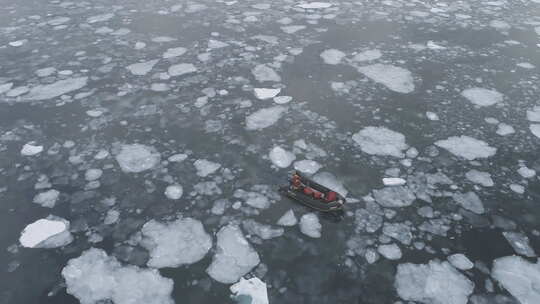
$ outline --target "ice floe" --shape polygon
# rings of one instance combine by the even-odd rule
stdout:
[[[117,154],[116,159],[123,172],[133,173],[137,173],[145,171],[153,168],[159,164],[161,158],[159,153],[152,147],[140,144],[130,144],[126,145],[122,145],[119,153]]]
[[[531,109],[526,111],[526,115],[528,120],[532,122],[540,122],[540,106],[535,106]]]
[[[364,61],[370,61],[378,59],[383,56],[382,55],[381,51],[377,49],[372,49],[374,50],[368,50],[361,52],[357,54],[353,57],[353,61],[361,62]]]
[[[380,189],[373,189],[373,195],[375,199],[378,204],[384,207],[392,208],[396,208],[410,206],[416,198],[414,194],[408,187],[404,186],[393,186]]]
[[[173,200],[177,200],[181,198],[183,194],[183,188],[181,185],[175,184],[173,185],[171,185],[167,186],[164,193],[167,198]]]
[[[300,218],[300,222],[299,224],[301,232],[306,235],[313,238],[319,238],[321,237],[321,233],[322,225],[320,224],[318,216],[314,213],[307,213],[309,214],[305,214]]]
[[[286,168],[290,166],[292,162],[296,159],[296,157],[293,153],[288,151],[284,149],[279,146],[275,146],[269,153],[269,157],[273,164],[277,167],[282,168]]]
[[[476,184],[478,184],[485,187],[491,187],[494,185],[494,181],[492,180],[491,175],[487,172],[479,171],[475,169],[473,169],[466,172],[465,177],[470,181]]]
[[[277,104],[286,104],[290,102],[293,98],[290,96],[277,96],[273,98],[273,101]]]
[[[304,9],[323,9],[331,7],[333,5],[332,3],[324,2],[306,2],[304,3],[298,4],[297,6]]]
[[[209,234],[205,231],[201,222],[191,218],[182,218],[172,222],[162,223],[152,220],[146,223],[141,229],[142,239],[140,244],[149,251],[150,257],[147,263],[148,266],[157,268],[172,267],[176,267],[195,263],[199,261],[205,256],[212,246],[212,239]]]
[[[397,245],[392,243],[393,244],[386,244],[380,245],[377,247],[377,251],[384,257],[387,259],[392,260],[397,260],[401,258],[402,254],[401,249]]]
[[[307,160],[302,160],[294,162],[294,168],[299,171],[306,174],[315,174],[322,166],[322,165],[315,161],[305,159]]]
[[[95,15],[87,18],[86,22],[90,24],[102,22],[107,21],[113,18],[116,15],[113,13],[103,13],[105,14]]]
[[[464,304],[468,303],[468,298],[472,293],[474,289],[474,285],[467,277],[460,273],[447,262],[440,262],[433,260],[426,264],[417,264],[407,263],[398,265],[398,269],[395,279],[395,286],[400,297],[405,300],[410,301],[415,301],[426,304],[430,304],[434,303],[441,304]]]
[[[279,82],[281,81],[281,77],[277,74],[275,70],[268,66],[264,64],[260,64],[256,66],[252,69],[252,73],[257,81],[262,82],[267,82],[265,81],[274,82]]]
[[[114,257],[110,257],[101,249],[91,248],[82,253],[79,257],[71,259],[62,270],[62,275],[66,283],[68,293],[74,296],[83,304],[90,304],[111,301],[117,304],[147,303],[152,304],[174,304],[171,294],[173,290],[173,279],[163,278],[156,269],[145,269],[130,265],[124,266]]]
[[[456,253],[456,254],[451,255],[447,258],[451,265],[458,269],[463,270],[467,270],[471,269],[475,266],[474,265],[465,255],[460,253]]]
[[[150,72],[153,68],[159,61],[159,59],[154,59],[156,60],[153,60],[142,62],[137,63],[129,65],[126,67],[133,75],[142,76],[143,76]]]
[[[529,127],[530,130],[532,134],[539,138],[540,138],[540,124],[531,124]]]
[[[503,136],[509,135],[515,133],[515,129],[511,126],[507,124],[503,123],[499,123],[501,124],[498,124],[498,127],[496,131],[496,134]]]
[[[269,225],[259,223],[251,219],[242,221],[242,225],[244,229],[248,234],[255,235],[264,240],[275,238],[280,236],[284,234],[284,229],[280,227],[273,227]]]
[[[346,54],[339,50],[335,49],[327,49],[320,54],[321,59],[322,58],[324,63],[331,65],[335,65],[339,64],[346,55]]]
[[[102,175],[104,170],[93,168],[86,170],[85,175],[85,180],[90,181],[98,180]]]
[[[201,177],[205,177],[216,172],[220,167],[221,169],[221,164],[216,163],[205,159],[199,159],[194,162],[194,165],[197,171],[197,175]]]
[[[69,231],[69,223],[67,220],[60,218],[51,216],[51,217],[44,219],[40,219],[26,226],[21,233],[19,240],[22,246],[30,248],[53,248],[65,246],[73,241],[73,237]]]
[[[59,191],[54,189],[52,189],[39,193],[33,198],[33,202],[42,206],[42,207],[53,208],[56,204],[59,198],[60,193]]]
[[[476,193],[469,191],[470,192],[462,193],[455,193],[452,197],[456,203],[458,203],[463,208],[477,214],[483,214],[485,211],[484,207],[482,202]]]
[[[466,135],[460,136],[453,136],[448,138],[448,139],[436,141],[435,144],[437,146],[443,148],[447,150],[451,153],[457,156],[464,158],[468,160],[474,160],[480,158],[487,158],[492,156],[496,154],[497,149],[488,145],[489,144],[483,141]]]
[[[361,150],[366,153],[371,155],[390,156],[401,158],[404,157],[403,150],[409,148],[405,141],[405,136],[402,134],[383,127],[375,127],[371,126],[363,129],[353,135],[352,138],[355,143],[359,145]]]
[[[183,47],[177,47],[175,48],[171,48],[167,49],[165,53],[163,54],[163,58],[166,59],[177,57],[182,55],[186,53],[187,51],[187,49]]]
[[[399,67],[391,65],[383,64],[375,64],[366,66],[358,67],[358,71],[363,74],[367,77],[378,83],[382,84],[391,90],[400,93],[409,93],[413,92],[415,88],[414,81],[412,74],[409,70]]]
[[[243,199],[248,206],[259,209],[265,209],[269,207],[270,205],[270,200],[264,195],[258,192],[252,191],[245,191],[241,189],[239,189],[234,192],[233,196],[236,198]]]
[[[252,270],[260,261],[258,254],[247,241],[238,227],[233,225],[228,225],[221,228],[217,234],[217,248],[211,264],[208,267],[206,271],[214,280],[226,284],[236,283],[240,278]]]
[[[281,89],[277,88],[254,88],[254,93],[255,97],[261,100],[269,99],[272,98],[276,96],[280,93]]]
[[[540,291],[537,286],[540,286],[540,262],[532,263],[518,256],[508,256],[506,257],[499,258],[494,261],[491,276],[496,280],[513,296],[522,304],[535,304],[540,303]]]
[[[27,95],[23,96],[27,100],[35,100],[35,101],[51,99],[82,88],[87,85],[88,77],[75,77],[77,78],[72,78],[60,80],[51,84],[41,85],[36,86],[30,89]]]
[[[266,284],[257,277],[252,278],[247,280],[241,277],[239,281],[231,286],[230,289],[238,303],[263,304],[269,304]],[[243,297],[247,298],[241,300],[240,297],[244,296]]]
[[[389,178],[383,178],[382,181],[385,186],[399,186],[404,185],[406,184],[406,180],[401,178],[391,177]]]
[[[269,127],[273,125],[282,117],[286,110],[286,108],[282,106],[272,106],[274,107],[264,108],[256,111],[252,113],[246,117],[246,130],[260,130]]]
[[[503,235],[510,244],[516,253],[528,257],[536,257],[536,254],[533,248],[530,246],[529,239],[525,234],[518,232],[504,231]]]
[[[490,106],[503,101],[503,95],[497,91],[483,88],[476,87],[474,88],[470,88],[462,91],[461,95],[477,106],[481,107]]]
[[[40,145],[36,145],[32,143],[26,143],[22,148],[20,152],[22,156],[33,156],[38,154],[42,152],[44,148]]]
[[[405,245],[410,245],[412,241],[413,235],[412,237],[411,227],[404,223],[390,223],[386,222],[388,223],[384,223],[383,230],[383,234],[396,240],[400,242]]]
[[[277,222],[278,225],[283,226],[287,226],[287,227],[296,225],[298,221],[295,215],[293,210],[289,210],[282,216],[281,216]]]
[[[181,64],[176,64],[169,67],[168,72],[168,73],[171,77],[180,76],[192,73],[197,72],[197,68],[192,64],[188,63],[179,63]]]

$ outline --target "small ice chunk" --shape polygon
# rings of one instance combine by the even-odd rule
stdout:
[[[503,136],[509,135],[515,133],[515,129],[511,126],[507,124],[503,123],[501,123],[498,125],[498,129],[496,130],[496,134]]]
[[[359,145],[361,150],[366,153],[371,155],[390,156],[401,158],[405,157],[402,151],[408,148],[408,146],[405,141],[405,136],[402,134],[383,127],[374,127],[370,126],[363,129],[353,135],[352,138],[355,143]]]
[[[191,218],[182,218],[173,222],[163,223],[152,220],[146,223],[141,229],[142,239],[140,244],[149,251],[150,258],[146,264],[150,267],[158,268],[171,267],[178,267],[182,265],[189,265],[200,261],[208,252],[212,246],[212,237],[205,231],[201,222]]]
[[[524,178],[531,178],[535,176],[536,175],[536,171],[525,166],[523,166],[518,169],[518,173]]]
[[[315,238],[319,238],[321,237],[321,233],[322,225],[320,224],[318,216],[314,213],[309,213],[303,215],[300,220],[300,229],[302,233],[310,237]]]
[[[331,7],[333,5],[332,3],[324,2],[306,2],[304,3],[298,4],[297,6],[304,9],[323,9]]]
[[[473,160],[479,158],[487,158],[492,156],[496,154],[497,148],[491,147],[485,142],[469,136],[463,135],[461,136],[453,136],[448,138],[444,140],[440,140],[435,142],[436,146],[443,148],[447,150],[451,153],[457,156],[464,158],[468,160]]]
[[[19,47],[23,45],[29,41],[27,39],[23,39],[21,40],[14,41],[7,43],[11,46],[15,47]]]
[[[266,284],[257,277],[252,278],[247,280],[241,277],[239,281],[231,286],[230,289],[236,299],[240,299],[241,295],[242,296],[249,298],[245,301],[239,301],[239,303],[262,304],[269,304]]]
[[[242,221],[242,225],[246,232],[249,234],[255,235],[264,240],[275,238],[283,235],[284,229],[280,227],[273,227],[269,225],[259,223],[251,219]]]
[[[366,66],[358,67],[358,71],[363,74],[367,77],[378,83],[382,84],[391,90],[400,93],[404,93],[404,94],[413,92],[415,88],[414,81],[412,74],[409,70],[399,67],[391,65],[383,64],[375,64]]]
[[[382,180],[384,185],[387,186],[398,186],[405,185],[407,181],[401,178],[392,177],[390,178],[383,178]]]
[[[374,50],[367,50],[357,54],[353,57],[353,61],[361,62],[362,61],[370,61],[378,59],[383,56],[382,55],[381,51],[377,49],[372,49]]]
[[[476,170],[477,169],[473,169],[468,171],[465,175],[468,180],[476,184],[483,185],[481,186],[487,187],[491,187],[495,184],[494,183],[491,177],[490,173]]]
[[[489,25],[494,28],[498,30],[507,30],[511,28],[510,24],[507,23],[507,22],[500,20],[493,20],[491,21],[490,21]]]
[[[441,304],[464,304],[468,303],[468,298],[472,293],[474,289],[474,284],[467,277],[460,273],[447,262],[440,262],[433,260],[426,264],[417,264],[407,263],[398,265],[398,268],[395,279],[395,285],[398,295],[404,300],[411,301],[415,301],[426,304],[430,304],[434,303]]]
[[[384,235],[392,238],[400,242],[405,245],[410,245],[412,241],[413,235],[412,237],[411,227],[404,223],[390,223],[386,222],[388,223],[384,223],[383,230]]]
[[[182,186],[178,184],[173,184],[175,185],[171,185],[167,186],[164,193],[167,198],[173,200],[177,200],[181,198],[183,194],[183,188]]]
[[[26,226],[20,236],[19,241],[23,247],[34,248],[55,248],[64,246],[72,242],[73,238],[69,230],[69,223],[67,220],[60,218],[52,217],[47,219],[40,219]]]
[[[416,198],[414,194],[408,187],[404,186],[394,186],[390,187],[386,187],[381,189],[373,189],[373,195],[375,199],[378,204],[384,207],[391,208],[398,208],[403,207],[410,206]]]
[[[95,15],[87,18],[87,23],[91,24],[101,22],[107,21],[114,17],[114,13],[103,13],[105,14]]]
[[[273,98],[273,99],[276,104],[285,104],[291,102],[293,98],[290,96],[277,96]]]
[[[194,165],[197,171],[197,175],[201,177],[205,177],[216,172],[221,166],[220,164],[204,159],[199,159],[194,162]]]
[[[379,245],[377,249],[377,250],[381,255],[390,260],[397,260],[401,258],[402,254],[401,250],[398,245],[391,243],[393,244],[389,244]]]
[[[33,198],[33,202],[42,206],[42,207],[53,208],[58,200],[60,193],[59,191],[54,189],[50,189],[50,190],[45,191],[38,194]]]
[[[283,26],[281,27],[282,31],[288,34],[293,34],[297,32],[306,28],[306,26],[304,25],[290,25],[286,26]]]
[[[223,48],[229,46],[229,44],[218,40],[213,39],[209,39],[208,46],[209,49],[216,49]]]
[[[306,160],[308,159],[294,162],[294,168],[299,171],[306,174],[314,174],[322,167],[318,162],[311,160]]]
[[[258,192],[248,192],[241,189],[239,189],[234,192],[234,197],[239,198],[244,200],[246,204],[254,208],[261,209],[265,209],[269,207],[270,206],[270,202],[268,198],[262,194]]]
[[[238,227],[230,224],[221,228],[217,234],[217,246],[212,262],[209,266],[206,271],[212,279],[225,284],[236,283],[240,278],[246,274],[259,264],[260,260],[259,256],[247,241]]]
[[[22,156],[33,156],[38,154],[42,152],[43,150],[43,146],[35,145],[32,143],[26,143],[22,148],[20,152]]]
[[[485,210],[482,202],[478,196],[474,192],[470,191],[469,192],[463,193],[455,193],[452,197],[461,207],[472,212],[477,214],[481,214],[485,212]]]
[[[273,164],[277,167],[282,168],[286,168],[290,166],[292,162],[296,159],[296,157],[293,153],[286,150],[278,146],[275,146],[269,153],[269,157]]]
[[[42,85],[38,85],[30,89],[29,93],[24,97],[25,99],[38,101],[39,100],[44,100],[51,99],[82,88],[87,84],[88,77],[79,77],[75,78],[72,78],[60,80],[55,82],[51,84]]]
[[[110,257],[101,249],[91,248],[84,252],[79,257],[71,259],[63,269],[62,274],[66,283],[68,293],[74,296],[83,304],[105,303],[126,304],[142,303],[155,304],[174,304],[171,294],[173,290],[173,280],[162,277],[157,269],[144,269],[130,265],[123,266],[116,258]]]
[[[320,57],[323,59],[324,63],[331,65],[336,65],[340,63],[342,59],[346,56],[346,54],[339,50],[335,49],[327,49],[320,54]]]
[[[246,117],[246,130],[261,130],[268,127],[272,126],[274,124],[282,117],[286,110],[286,108],[281,106],[272,106],[274,107],[264,108],[256,111]]]
[[[515,64],[519,67],[526,69],[534,69],[536,66],[530,63],[526,62],[523,62]]]
[[[518,256],[508,256],[499,258],[494,261],[491,276],[496,280],[513,296],[522,304],[535,304],[540,303],[540,291],[537,286],[540,286],[540,260],[536,263],[532,263]]]
[[[168,72],[168,74],[172,77],[179,76],[187,74],[196,72],[197,68],[192,64],[186,63],[179,63],[181,64],[176,64],[169,67]]]
[[[439,117],[436,113],[432,112],[428,112],[430,111],[426,112],[426,116],[429,120],[434,121],[439,121]]]
[[[254,94],[258,99],[263,100],[272,98],[276,96],[280,93],[281,89],[279,88],[273,89],[275,88],[254,88]]]
[[[3,94],[7,92],[13,87],[13,83],[11,82],[7,83],[0,84],[0,94]]]
[[[462,91],[461,95],[467,99],[472,103],[480,107],[490,106],[503,101],[503,95],[497,91],[483,88],[476,87],[474,88],[470,88]]]
[[[503,232],[503,235],[513,248],[515,252],[521,255],[528,257],[536,257],[536,254],[533,248],[530,246],[529,239],[525,234],[517,232],[511,232],[505,231],[507,232]]]
[[[98,179],[102,176],[103,172],[101,169],[90,168],[92,169],[88,169],[85,173],[85,179],[88,181],[93,181]]]
[[[106,216],[103,221],[105,225],[110,225],[115,223],[119,220],[120,216],[120,212],[117,210],[112,209],[107,212]]]
[[[183,47],[178,47],[174,48],[170,48],[166,50],[162,57],[165,59],[167,59],[181,56],[187,52],[187,49]]]
[[[35,74],[39,77],[46,77],[50,76],[54,73],[56,72],[56,68],[52,67],[47,67],[45,68],[39,69],[35,71]]]
[[[298,222],[293,210],[291,210],[293,209],[289,210],[278,220],[277,224],[281,226],[287,226],[287,227],[296,225],[297,223]]]
[[[156,60],[152,60],[133,64],[129,65],[126,67],[133,75],[142,76],[143,76],[150,72],[153,68],[159,61],[159,59],[154,59]]]
[[[509,186],[512,191],[519,194],[523,194],[525,191],[525,190],[524,186],[517,184],[512,184]]]
[[[281,81],[281,77],[275,72],[275,70],[264,64],[259,64],[252,69],[252,73],[257,81],[262,82],[268,81],[273,82],[279,82]]]
[[[122,171],[130,173],[137,173],[151,169],[158,165],[160,161],[160,154],[152,147],[140,144],[130,144],[128,145],[122,145],[121,149],[116,158],[117,161],[122,170]]]
[[[179,153],[177,154],[175,154],[169,157],[168,160],[170,162],[181,162],[185,160],[188,156],[187,154]]]
[[[464,254],[459,253],[448,256],[448,258],[447,258],[451,265],[458,269],[463,270],[467,270],[471,269],[475,266],[474,265]]]

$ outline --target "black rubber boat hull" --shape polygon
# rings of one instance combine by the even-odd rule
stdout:
[[[323,212],[328,212],[339,211],[343,209],[344,204],[337,202],[327,203],[323,201],[315,199],[298,191],[291,190],[288,186],[283,186],[285,187],[280,188],[280,193],[285,196],[289,198],[299,202],[304,205],[313,209]]]

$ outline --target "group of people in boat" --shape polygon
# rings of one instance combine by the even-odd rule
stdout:
[[[298,174],[294,173],[291,179],[291,187],[296,191],[300,191],[307,195],[319,200],[321,200],[329,203],[335,201],[337,197],[337,193],[333,191],[330,191],[326,193],[321,192],[304,184],[301,178]]]

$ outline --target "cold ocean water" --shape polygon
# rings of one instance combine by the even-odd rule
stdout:
[[[311,303],[540,304],[540,207],[540,5],[540,0],[438,1],[193,1],[59,1],[3,0],[0,11],[0,304],[56,303],[175,304],[186,303]],[[315,212],[280,196],[277,191],[295,168],[347,197],[346,211],[338,216]]]

